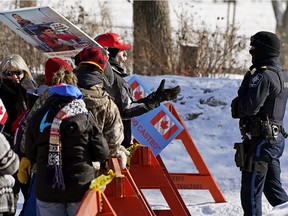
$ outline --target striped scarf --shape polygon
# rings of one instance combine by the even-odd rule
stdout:
[[[65,190],[64,175],[63,177],[62,166],[61,150],[62,148],[61,141],[60,126],[63,119],[74,116],[78,114],[84,113],[88,112],[85,105],[84,101],[79,99],[75,99],[62,108],[56,115],[53,120],[50,131],[49,147],[48,160],[48,184],[53,188],[57,187],[61,190]]]

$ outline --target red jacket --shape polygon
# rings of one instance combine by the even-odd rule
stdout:
[[[57,37],[50,37],[44,34],[43,33],[40,37],[49,47],[55,51],[60,48],[63,47],[63,43],[59,42],[58,39],[62,39],[63,40],[68,41],[73,39],[78,41],[80,40],[77,36],[70,34],[57,34]]]

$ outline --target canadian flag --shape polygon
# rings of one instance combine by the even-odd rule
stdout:
[[[161,111],[150,121],[151,123],[163,137],[163,138],[167,140],[168,139],[175,133],[178,129],[177,125],[169,118],[163,110],[159,110]]]
[[[1,125],[5,125],[6,122],[8,118],[8,114],[4,105],[1,99],[0,100],[0,123]]]
[[[132,93],[134,98],[132,99],[138,100],[143,98],[147,96],[147,95],[146,91],[142,88],[140,84],[135,80],[131,85],[130,85],[132,89]]]

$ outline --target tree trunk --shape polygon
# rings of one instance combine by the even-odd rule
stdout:
[[[34,0],[30,1],[26,0],[20,0],[20,8],[31,7],[37,6],[36,5],[36,0],[32,1]]]
[[[169,8],[168,1],[160,1],[156,0],[146,1],[140,1],[134,0],[133,7],[134,36],[133,57],[134,61],[133,65],[133,69],[134,73],[146,75],[166,74],[170,74],[172,73],[171,69],[172,65],[171,59],[172,53],[172,48],[171,31],[169,15]]]
[[[180,70],[179,68],[180,74],[187,76],[197,77],[198,75],[196,71],[197,66],[198,52],[198,47],[194,46],[182,45],[180,45],[180,53],[179,64]],[[189,56],[189,58],[186,57]]]
[[[276,21],[276,33],[279,38],[281,42],[281,49],[280,60],[282,65],[287,72],[288,70],[288,30],[287,32],[288,24],[288,5],[286,1],[285,5],[286,3],[286,9],[285,7],[283,11],[282,3],[278,1],[272,0],[272,4]]]

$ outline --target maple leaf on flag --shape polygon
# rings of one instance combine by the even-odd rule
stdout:
[[[3,106],[0,106],[0,115],[4,114],[3,113]]]
[[[168,127],[169,121],[161,121],[160,125],[162,129],[167,129]]]
[[[142,95],[142,91],[135,91],[134,96],[136,100],[142,99],[143,97]]]

